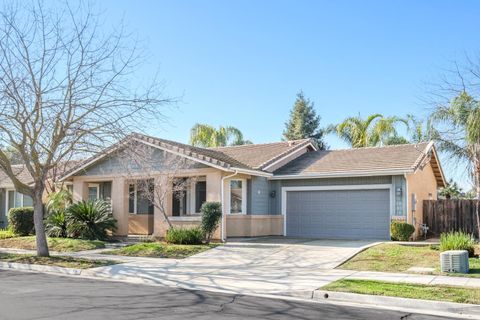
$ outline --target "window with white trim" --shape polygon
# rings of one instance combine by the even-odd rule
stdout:
[[[33,200],[30,196],[24,195],[23,194],[12,189],[8,189],[7,192],[6,202],[5,205],[7,214],[8,212],[11,208],[22,207],[29,207],[33,206]]]
[[[146,194],[147,190],[146,191],[143,185],[146,182],[142,182],[142,187],[139,188],[138,183],[132,184],[129,185],[129,214],[143,214],[154,215],[154,204],[150,201],[154,191],[153,189],[154,187],[153,182],[150,182],[148,186],[149,188],[153,188],[149,191],[150,195]]]
[[[97,183],[89,183],[88,186],[88,200],[93,201],[98,200],[100,197],[100,185]]]
[[[246,214],[246,203],[247,199],[246,180],[244,179],[235,179],[230,181],[230,214]]]

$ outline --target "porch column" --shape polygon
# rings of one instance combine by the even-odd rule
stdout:
[[[113,178],[112,185],[112,196],[111,194],[113,215],[117,221],[117,230],[114,235],[124,236],[128,235],[129,214],[128,211],[129,200],[128,193],[128,185],[123,177]]]
[[[206,176],[206,201],[212,201],[221,202],[221,182],[222,176],[220,171],[215,171],[217,172],[207,173]]]
[[[86,200],[88,191],[88,184],[82,180],[78,179],[74,179],[73,182],[73,192],[72,196],[73,198],[73,202],[78,202],[84,200]]]
[[[154,201],[156,205],[154,207],[154,225],[153,236],[162,238],[165,237],[166,231],[168,230],[169,226],[162,212],[158,207],[158,205],[163,203],[167,216],[171,216],[172,212],[172,206],[171,191],[170,182],[167,176],[163,175],[154,178],[154,188],[158,188],[154,192]]]

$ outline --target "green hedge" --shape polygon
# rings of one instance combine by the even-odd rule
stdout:
[[[201,228],[196,227],[194,228],[172,228],[168,230],[165,239],[166,242],[173,244],[177,244],[192,245],[201,244],[204,237],[204,234]]]
[[[416,228],[412,225],[405,222],[399,221],[393,221],[390,226],[391,236],[392,240],[399,241],[408,241],[414,232]]]
[[[9,225],[13,232],[18,235],[23,236],[34,234],[34,212],[33,207],[18,207],[16,208],[10,208],[8,215],[8,219]]]

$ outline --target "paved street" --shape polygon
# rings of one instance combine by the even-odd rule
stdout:
[[[412,314],[402,312],[341,306],[319,303],[310,303],[214,293],[155,286],[151,286],[85,279],[12,271],[0,271],[0,319],[4,320],[79,319],[204,319],[212,320],[217,319],[354,319],[403,319],[414,320],[447,319],[438,317]]]

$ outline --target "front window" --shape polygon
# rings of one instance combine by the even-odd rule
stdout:
[[[129,214],[143,214],[154,215],[154,207],[152,199],[154,195],[154,186],[153,182],[149,181],[146,184],[146,180],[138,183],[132,184],[129,185]],[[148,185],[149,190],[146,189]]]
[[[246,214],[246,181],[242,179],[240,180],[230,180],[230,214]]]
[[[88,187],[88,200],[93,201],[99,199],[99,184],[89,184]]]
[[[7,194],[6,205],[7,213],[11,208],[24,207],[29,207],[33,206],[33,200],[31,197],[18,192],[15,190],[8,190]]]
[[[201,206],[202,206],[205,201],[206,203],[206,181],[199,181],[195,183],[195,211],[196,213],[200,213]]]

